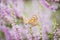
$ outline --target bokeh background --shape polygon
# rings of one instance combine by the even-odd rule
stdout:
[[[60,40],[60,0],[0,0],[0,40]]]

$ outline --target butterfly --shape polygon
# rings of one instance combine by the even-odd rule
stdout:
[[[30,18],[27,23],[33,25],[34,26],[38,25],[38,21],[37,23],[38,17],[36,15],[32,15],[34,16]]]

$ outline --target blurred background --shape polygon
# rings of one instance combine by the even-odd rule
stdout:
[[[60,40],[60,0],[0,0],[0,40]]]

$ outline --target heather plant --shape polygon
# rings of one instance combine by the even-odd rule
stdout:
[[[0,40],[60,40],[60,17],[59,19],[60,15],[60,0],[0,0]]]

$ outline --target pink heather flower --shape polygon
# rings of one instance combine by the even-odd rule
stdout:
[[[40,0],[40,3],[45,7],[49,8],[50,6],[50,4],[45,0]]]
[[[16,9],[14,9],[15,15],[14,13],[15,16],[20,18],[21,16],[22,18],[21,12],[20,12]]]
[[[48,36],[46,31],[47,31],[45,27],[43,25],[42,30],[42,40],[48,40]]]
[[[40,38],[40,33],[38,27],[39,26],[35,26],[33,27],[32,28],[32,34],[35,40],[39,40]]]
[[[2,20],[0,23],[1,23],[2,26],[2,21],[6,23],[9,22],[12,25],[12,24],[15,24],[15,22],[14,22],[15,19],[14,16],[17,17],[16,15],[12,15],[12,9],[10,9],[9,7],[6,6],[3,6],[3,5],[2,6],[0,5],[0,18]],[[13,28],[13,30],[9,30],[9,29],[7,29],[7,27],[3,27],[1,28],[2,30],[5,33],[5,36],[6,36],[6,40],[22,40],[21,35],[19,36],[20,33],[18,32],[19,30],[17,30],[18,28],[15,28],[15,25],[11,27]],[[20,13],[19,12],[16,13],[16,11],[15,10],[13,10],[14,11],[14,14]],[[21,31],[22,29],[20,28],[21,30],[20,30]],[[10,33],[12,32],[13,34]],[[3,24],[4,26],[5,24]],[[7,30],[5,31],[5,30]],[[19,17],[20,17],[20,16]],[[17,20],[17,19],[16,19]],[[17,27],[17,26],[16,26]],[[14,35],[13,35],[14,34]],[[8,37],[8,38],[7,38]],[[21,38],[21,39],[20,38]]]
[[[33,36],[36,37],[36,36],[39,37],[40,35],[39,30],[37,26],[33,27],[32,28]]]
[[[58,35],[60,35],[60,29],[58,29],[56,33]]]
[[[48,35],[46,34],[51,32],[52,25],[52,21],[50,19],[52,12],[50,9],[47,8],[50,6],[46,6],[47,4],[45,6],[46,1],[44,0],[43,2],[42,0],[39,2],[41,2],[43,7],[42,8],[41,6],[42,10],[40,8],[39,12],[39,16],[42,29],[42,40],[48,40]],[[48,13],[47,11],[48,9]],[[45,2],[45,3],[44,4],[44,2]],[[49,4],[48,3],[48,5],[49,5]]]
[[[30,31],[31,31],[30,27],[29,26],[25,28],[25,33],[27,40],[32,40],[32,35]]]
[[[50,0],[53,2],[58,2],[60,0]]]
[[[8,5],[8,0],[0,0],[0,3],[3,3],[4,5]]]
[[[11,17],[12,11],[11,9],[6,6],[3,7],[3,6],[0,6],[1,9],[0,10],[1,12],[0,12],[0,18],[5,20],[5,21],[10,21],[10,22],[13,20],[13,17]],[[6,9],[7,8],[7,9]],[[11,20],[11,21],[10,20]]]
[[[10,4],[8,5],[12,6],[13,12],[14,10],[14,15],[18,17],[19,17],[23,16],[24,6],[24,1],[22,0],[9,0],[10,2]]]
[[[15,38],[17,40],[23,40],[21,33],[25,31],[21,31],[23,30],[20,26],[16,25],[13,25],[13,26],[12,30],[13,34],[11,33]]]
[[[4,8],[4,11],[9,15],[11,15],[12,11],[12,9],[8,7]]]
[[[54,34],[54,38],[53,36],[54,40],[58,40],[58,37],[56,31]]]
[[[5,23],[1,18],[0,21],[0,26],[5,25]]]
[[[40,0],[40,2],[43,6],[48,8],[54,11],[55,10],[59,7],[58,6],[57,4],[54,5],[53,3],[52,7],[46,0]],[[55,5],[56,5],[56,6],[55,7]]]
[[[6,40],[11,40],[10,29],[8,27],[4,26],[0,26],[0,31],[4,32]]]
[[[1,2],[1,0],[0,0],[0,4]]]
[[[17,19],[15,18],[20,17],[18,18],[22,17],[21,14],[22,13],[15,8],[17,7],[11,8],[7,7],[9,6],[5,6],[1,5],[3,6],[0,5],[0,18],[6,22],[15,23]]]

